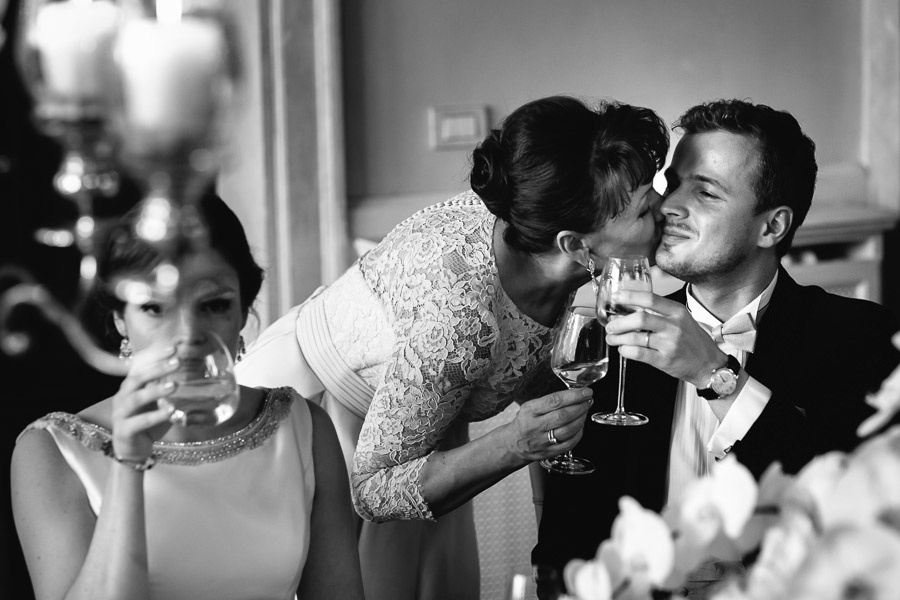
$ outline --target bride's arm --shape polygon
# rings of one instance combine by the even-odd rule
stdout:
[[[153,440],[161,438],[170,425],[171,407],[159,408],[156,400],[171,393],[175,388],[159,379],[175,370],[174,348],[137,353],[117,394],[109,401],[112,426],[111,454],[100,514],[95,518],[84,488],[61,454],[48,432],[31,430],[21,436],[14,451],[11,476],[14,517],[37,600],[84,599],[94,600],[117,599],[141,600],[149,597],[143,485],[146,471],[136,468],[151,456]]]
[[[316,489],[312,510],[310,529],[310,548],[298,591],[298,597],[307,600],[329,600],[337,598],[349,600],[362,600],[363,594],[354,518],[344,460],[332,422],[323,409],[309,402],[313,425],[313,448]]]
[[[21,437],[13,453],[12,466],[12,503],[16,526],[37,600],[126,598],[139,600],[147,597],[147,572],[143,501],[143,473],[113,461],[104,494],[104,503],[100,518],[95,518],[82,485],[61,455],[49,434],[42,431],[30,431]]]

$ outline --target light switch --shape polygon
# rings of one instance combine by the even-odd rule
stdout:
[[[469,105],[467,106],[435,106],[429,108],[429,145],[434,150],[457,149],[472,149],[486,137],[487,123],[487,107],[480,105]]]

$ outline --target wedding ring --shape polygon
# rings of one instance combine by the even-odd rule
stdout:
[[[555,436],[554,433],[553,429],[550,429],[547,433],[548,440],[551,445],[554,445],[558,443],[558,441]]]
[[[651,333],[652,332],[649,331],[645,332],[646,337],[645,340],[645,347],[649,349],[650,348],[649,343],[650,345],[650,339]]]

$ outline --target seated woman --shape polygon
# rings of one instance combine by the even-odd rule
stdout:
[[[306,398],[318,398],[334,420],[352,476],[355,507],[364,518],[359,541],[365,591],[368,600],[466,600],[479,598],[478,558],[471,502],[472,497],[529,463],[568,451],[578,442],[591,401],[591,390],[567,390],[541,396],[541,388],[553,378],[546,367],[554,325],[573,291],[587,282],[611,253],[650,253],[657,243],[660,198],[650,184],[666,157],[669,133],[658,115],[647,109],[609,102],[592,108],[573,98],[553,97],[532,101],[513,112],[474,152],[470,191],[421,211],[398,225],[378,246],[352,265],[340,279],[320,291],[264,331],[238,369],[238,379],[251,384],[295,386]],[[512,422],[470,442],[466,424],[494,416],[515,401],[523,404]]]
[[[133,353],[128,375],[115,395],[76,414],[52,413],[32,424],[19,437],[12,461],[13,511],[37,599],[102,598],[212,600],[350,598],[363,598],[348,484],[335,431],[326,413],[290,389],[240,389],[236,414],[222,424],[187,427],[172,423],[173,408],[165,399],[178,387],[162,382],[218,336],[232,353],[238,348],[240,331],[262,283],[262,272],[251,255],[243,229],[235,214],[217,196],[207,195],[199,206],[209,230],[209,247],[178,260],[179,278],[174,288],[165,288],[150,276],[163,257],[132,233],[139,213],[133,210],[111,234],[100,264],[100,279],[109,287],[123,278],[149,283],[146,295],[121,300],[105,290],[125,356]]]

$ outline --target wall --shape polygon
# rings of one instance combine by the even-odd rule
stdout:
[[[371,197],[426,195],[464,188],[468,165],[468,151],[433,151],[428,148],[427,110],[430,105],[485,104],[494,122],[526,100],[555,93],[612,98],[653,108],[669,123],[691,104],[719,97],[744,97],[792,111],[818,145],[821,166],[857,162],[860,150],[861,94],[861,0],[681,0],[677,1],[617,0],[455,0],[451,3],[434,0],[348,0],[343,3],[343,39],[348,188],[351,208],[363,205]]]

